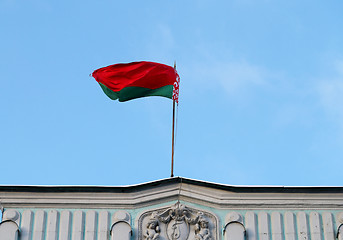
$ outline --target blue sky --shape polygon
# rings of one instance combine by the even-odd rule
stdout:
[[[343,2],[338,0],[330,1],[272,1],[268,0],[192,1],[92,1],[0,0],[0,157],[1,167],[0,184],[60,185],[128,185],[170,177],[172,101],[158,97],[144,98],[122,103],[108,99],[93,78],[88,76],[93,70],[110,64],[146,60],[172,65],[176,61],[181,80],[175,160],[175,175],[190,178],[235,185],[342,185],[343,151]]]

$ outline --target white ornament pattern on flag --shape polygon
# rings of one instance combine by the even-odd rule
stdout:
[[[180,78],[176,70],[175,69],[176,76],[176,80],[173,85],[173,99],[178,105],[179,94],[179,90]]]

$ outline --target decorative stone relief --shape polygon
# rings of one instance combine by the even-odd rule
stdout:
[[[3,217],[2,221],[9,220],[16,222],[18,225],[18,222],[17,222],[19,219],[19,213],[15,210],[9,209],[11,210],[8,210],[4,211],[3,216]]]
[[[342,212],[338,214],[337,218],[338,222],[342,224],[343,222],[343,212]]]
[[[189,239],[202,240],[217,240],[217,220],[215,216],[204,211],[191,208],[177,202],[174,206],[144,213],[139,217],[139,228],[138,239],[147,240],[185,240]]]
[[[3,212],[2,221],[3,222],[7,221],[11,221],[15,222],[19,227],[20,219],[20,215],[18,211],[12,209],[8,209]],[[2,240],[1,237],[0,240]]]
[[[242,218],[241,214],[240,214],[236,212],[231,212],[227,214],[225,218],[226,222],[226,223],[235,222],[242,222]]]

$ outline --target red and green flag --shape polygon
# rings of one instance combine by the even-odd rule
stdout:
[[[112,65],[95,70],[92,75],[100,85],[105,94],[111,99],[114,100],[118,99],[121,102],[143,97],[152,96],[160,96],[172,99],[176,102],[178,102],[179,88],[179,81],[180,79],[176,69],[170,66],[153,62],[141,61],[143,62],[121,63]]]

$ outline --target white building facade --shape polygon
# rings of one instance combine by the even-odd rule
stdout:
[[[0,226],[0,240],[185,240],[333,240],[337,239],[343,240],[343,224],[343,187],[296,187],[232,186],[176,177],[137,185],[118,187],[75,186],[0,186],[0,203],[3,210],[3,217]]]

